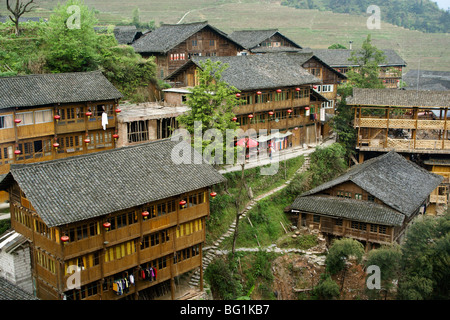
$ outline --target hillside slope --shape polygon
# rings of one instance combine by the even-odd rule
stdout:
[[[386,23],[381,23],[381,29],[371,30],[367,28],[368,15],[361,16],[314,10],[298,9],[282,6],[279,1],[269,0],[173,0],[129,0],[125,6],[123,1],[115,0],[85,0],[85,3],[99,12],[98,17],[102,23],[113,24],[131,18],[133,10],[138,7],[141,13],[141,21],[147,21],[154,20],[158,26],[161,22],[168,23],[188,22],[208,20],[211,24],[228,33],[240,29],[277,28],[284,34],[304,47],[319,48],[325,48],[335,43],[340,43],[348,47],[349,40],[353,41],[353,48],[359,48],[368,34],[372,34],[373,44],[379,48],[394,49],[408,62],[408,69],[420,69],[450,71],[450,34],[429,34],[418,31],[409,30]],[[57,4],[58,0],[39,0],[40,8],[31,14],[48,17],[53,6]],[[0,12],[5,12],[3,7]]]

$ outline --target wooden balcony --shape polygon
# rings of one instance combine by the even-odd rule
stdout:
[[[101,279],[101,264],[79,271],[80,279],[80,286],[86,285],[87,284]],[[70,285],[70,279],[69,279],[72,275],[73,274],[69,274],[64,276],[63,282],[64,286],[64,290],[67,290],[67,286],[68,282]]]
[[[434,153],[445,154],[450,153],[450,140],[442,140],[398,139],[386,138],[388,139],[368,139],[364,137],[360,137],[358,141],[357,148],[363,151],[385,151],[394,150],[398,152],[406,152],[429,153]]]
[[[208,208],[209,209],[208,203],[203,203],[194,206],[179,210],[179,219],[178,223],[181,224],[185,222],[189,221],[206,216],[209,214]]]
[[[404,129],[412,129],[435,130],[444,130],[446,126],[446,120],[434,120],[424,119],[420,120],[408,119],[397,119],[375,118],[362,118],[360,119],[356,118],[354,124],[355,127],[368,128],[381,128]]]
[[[104,267],[103,273],[104,277],[109,276],[125,270],[129,269],[138,265],[138,255],[137,253],[133,253],[122,258],[107,262],[104,262],[103,269]]]
[[[28,125],[17,126],[17,135],[20,140],[31,138],[41,137],[45,136],[54,135],[55,131],[54,123],[53,122],[49,122],[47,123]]]
[[[447,196],[445,195],[430,195],[430,201],[431,203],[442,204],[447,204]]]
[[[15,141],[15,129],[13,128],[9,128],[7,129],[0,129],[0,143],[11,142]]]
[[[258,103],[246,105],[241,105],[234,108],[233,111],[236,115],[255,113],[262,112],[267,112],[273,110],[283,109],[304,106],[308,106],[310,103],[310,97],[295,99],[291,99],[280,101],[273,101],[262,103]]]
[[[151,246],[147,248],[143,249],[140,250],[140,259],[139,263],[145,263],[164,256],[174,252],[174,245],[173,243],[174,241],[171,236],[170,240],[163,243],[155,246]]]
[[[112,245],[117,243],[121,243],[131,239],[136,238],[136,236],[140,234],[140,228],[139,223],[135,223],[121,228],[117,228],[117,229],[105,232],[105,239],[108,243],[108,245]]]
[[[177,212],[175,211],[170,213],[160,216],[154,218],[148,219],[142,222],[142,234],[146,234],[160,230],[162,230],[175,225],[177,224]]]
[[[200,230],[188,235],[182,236],[176,239],[176,244],[175,251],[177,251],[181,250],[185,248],[191,247],[197,244],[201,243],[205,241],[205,234],[204,230]]]
[[[90,237],[72,242],[68,242],[62,245],[63,247],[63,253],[64,259],[70,259],[74,257],[80,256],[81,253],[84,253],[97,250],[103,248],[103,235],[99,235]]]

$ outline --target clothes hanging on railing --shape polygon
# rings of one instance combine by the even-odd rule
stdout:
[[[141,279],[144,280],[152,281],[156,280],[157,276],[157,269],[153,267],[149,267],[141,270]]]
[[[134,285],[134,275],[130,275],[113,281],[112,286],[113,291],[118,295],[122,295],[129,292],[132,285]]]

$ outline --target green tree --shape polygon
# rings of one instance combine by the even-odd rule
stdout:
[[[356,132],[353,126],[353,113],[351,108],[346,105],[346,98],[352,94],[354,87],[361,88],[384,88],[383,84],[379,78],[380,69],[379,65],[383,63],[386,58],[384,53],[371,44],[371,36],[368,35],[360,50],[353,52],[350,61],[359,67],[352,68],[347,74],[348,81],[344,84],[338,87],[338,95],[341,97],[337,104],[336,115],[333,119],[332,125],[338,136],[338,142],[345,147],[347,156],[349,157],[355,154]]]
[[[321,274],[320,279],[318,283],[314,288],[312,292],[313,296],[321,300],[330,300],[338,298],[340,293],[339,286],[331,277],[328,273],[323,273],[325,274]]]
[[[201,61],[200,65],[198,78],[199,82],[195,87],[189,89],[191,93],[186,103],[189,106],[190,110],[184,114],[176,117],[180,124],[192,135],[198,132],[203,136],[210,129],[222,137],[222,142],[218,139],[202,139],[202,153],[207,147],[211,156],[210,161],[217,160],[223,161],[224,158],[220,159],[216,158],[215,152],[222,144],[222,156],[225,157],[226,153],[226,129],[236,129],[238,126],[236,122],[232,121],[234,114],[232,110],[237,104],[236,95],[237,89],[227,84],[222,78],[222,74],[228,66],[218,61],[213,63],[209,58],[205,61]],[[196,122],[201,125],[196,127]],[[194,140],[194,147],[199,148],[195,144]]]
[[[360,263],[364,254],[364,248],[362,244],[358,241],[353,239],[347,238],[342,238],[344,239],[335,240],[331,246],[329,250],[325,261],[326,267],[326,271],[333,275],[342,272],[341,292],[344,285],[347,268],[347,264],[350,259],[355,259],[356,263]]]
[[[393,281],[399,279],[400,271],[401,251],[400,246],[396,245],[391,246],[385,246],[378,249],[371,250],[368,254],[365,264],[366,267],[373,265],[380,267],[381,289],[367,289],[366,292],[368,296],[374,299],[382,299],[382,293],[384,293],[384,299],[387,299],[388,294],[394,287]]]
[[[47,68],[52,72],[66,72],[87,71],[96,70],[101,61],[101,57],[99,53],[99,42],[94,27],[97,22],[94,12],[87,7],[81,0],[69,0],[64,5],[58,4],[55,9],[48,22],[48,28],[43,29],[42,37],[44,42],[44,47],[47,63]]]
[[[335,44],[334,44],[328,47],[328,49],[347,49],[346,47],[338,43],[337,43]]]
[[[398,298],[406,300],[445,299],[450,299],[450,271],[448,267],[450,263],[450,214],[448,211],[443,217],[437,218],[424,216],[422,221],[418,221],[411,225],[406,235],[406,240],[402,247],[402,276],[399,281]]]
[[[315,187],[321,184],[331,180],[340,174],[344,172],[347,168],[345,160],[345,150],[343,146],[339,144],[333,144],[329,146],[324,148],[319,146],[311,155],[310,158],[311,166],[310,164],[311,183],[311,187]]]

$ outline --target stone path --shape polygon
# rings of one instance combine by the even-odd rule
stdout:
[[[221,242],[234,233],[236,225],[236,221],[233,221],[226,233],[223,234],[212,246],[203,248],[203,271],[205,271],[209,264],[212,262],[216,255],[223,255],[229,252],[226,250],[219,250],[219,246]],[[297,170],[296,174],[282,185],[252,199],[241,213],[239,219],[245,218],[248,211],[259,201],[266,198],[288,186],[294,177],[299,173],[307,171],[310,166],[310,160],[309,156],[305,156],[305,160],[301,168]],[[294,252],[306,254],[311,254],[311,252],[299,249],[283,249],[277,248],[274,244],[266,248],[236,248],[236,251],[257,251],[262,250],[271,251],[279,253],[285,253]],[[189,285],[195,287],[199,285],[200,279],[200,268],[197,269],[190,278]]]

